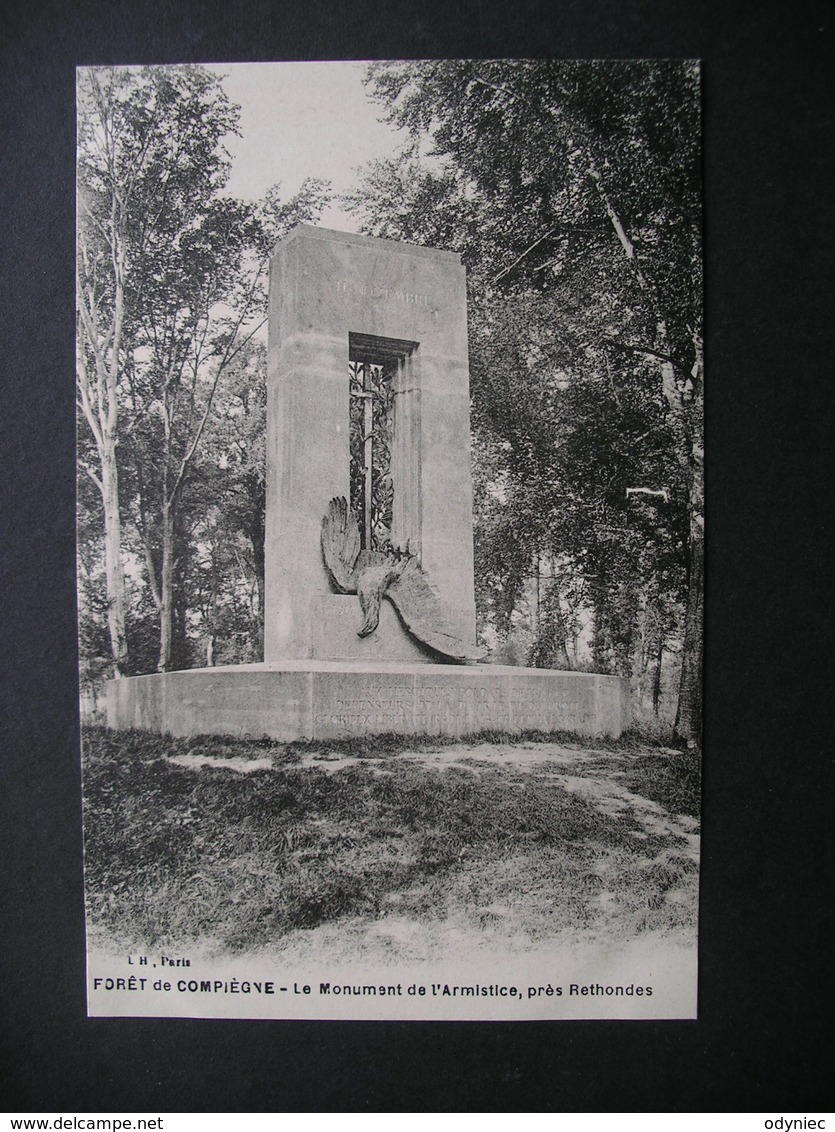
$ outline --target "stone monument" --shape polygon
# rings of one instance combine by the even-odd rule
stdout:
[[[142,727],[176,735],[219,734],[318,739],[386,732],[461,735],[480,731],[567,730],[585,734],[620,734],[628,718],[628,684],[620,677],[476,664],[475,618],[465,270],[454,253],[299,225],[278,245],[270,269],[265,576],[265,658],[262,664],[190,670],[114,680],[107,685],[109,726]]]

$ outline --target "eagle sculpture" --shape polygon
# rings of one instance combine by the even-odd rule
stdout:
[[[378,624],[382,598],[388,596],[410,634],[445,657],[459,662],[480,660],[486,651],[470,644],[449,630],[441,602],[415,557],[408,552],[393,550],[387,552],[361,549],[358,523],[345,498],[332,498],[323,521],[321,540],[324,560],[336,588],[341,593],[358,595],[364,621],[357,634],[363,638],[373,633]]]

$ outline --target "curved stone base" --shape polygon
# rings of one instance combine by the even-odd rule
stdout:
[[[625,678],[572,672],[485,665],[465,666],[395,663],[288,661],[278,663],[199,669],[113,680],[107,684],[107,724],[115,729],[141,728],[182,737],[206,734],[275,739],[281,741],[331,739],[385,733],[460,736],[486,731],[517,733],[530,730],[574,732],[583,735],[619,736],[629,722],[629,688]]]

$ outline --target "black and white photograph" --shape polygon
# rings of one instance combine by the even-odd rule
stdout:
[[[696,60],[448,60],[79,67],[77,71],[77,557],[88,1014],[99,1017],[405,1020],[691,1019],[696,1017],[701,794],[704,517],[701,116],[700,67]]]
[[[3,347],[2,683],[0,1093],[16,1115],[132,1115],[169,1128],[165,1112],[402,1112],[719,1113],[762,1129],[826,1116],[832,1024],[824,985],[831,934],[829,527],[826,519],[831,397],[832,10],[820,0],[748,5],[552,0],[212,5],[9,2],[3,24]]]

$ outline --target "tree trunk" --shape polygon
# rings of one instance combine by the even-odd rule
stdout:
[[[640,603],[638,617],[638,633],[639,639],[636,647],[632,673],[632,682],[635,688],[635,697],[638,704],[642,707],[644,698],[649,667],[648,621],[649,615],[646,594],[642,589],[640,597]]]
[[[209,634],[206,651],[206,667],[213,667],[215,662],[216,633],[218,601],[218,576],[216,552],[214,546],[211,551],[211,593],[209,605]]]
[[[126,674],[128,658],[125,616],[125,584],[121,553],[121,529],[116,451],[118,431],[118,384],[122,327],[123,291],[120,265],[117,258],[114,316],[109,334],[100,332],[97,325],[98,309],[92,289],[85,286],[79,273],[77,277],[77,309],[79,317],[76,348],[77,364],[77,386],[80,406],[95,441],[101,477],[91,474],[101,493],[103,505],[105,562],[108,606],[108,624],[115,679]],[[87,258],[82,229],[79,225],[80,236],[77,263]],[[88,369],[87,346],[94,357],[96,377],[92,382]]]
[[[699,746],[701,742],[702,723],[703,593],[703,569],[704,547],[702,534],[691,531],[687,597],[682,662],[676,718],[674,728],[675,739],[691,748]]]
[[[263,661],[264,651],[265,587],[265,563],[264,558],[265,536],[265,526],[264,517],[265,501],[262,494],[259,490],[258,495],[261,504],[254,513],[248,527],[247,532],[253,551],[253,566],[257,588],[258,598],[257,628],[258,634],[257,653]]]
[[[121,536],[118,491],[118,476],[116,464],[115,446],[109,438],[104,438],[109,442],[105,444],[101,461],[101,485],[104,513],[105,557],[108,606],[108,622],[115,678],[119,678],[125,674],[127,667],[127,644],[125,618],[125,586],[121,555]]]
[[[174,523],[170,505],[164,504],[162,511],[160,587],[160,649],[158,665],[158,671],[167,672],[171,666],[171,655],[173,631],[173,587],[174,565]]]
[[[675,737],[689,747],[700,747],[702,734],[702,694],[704,587],[704,458],[703,431],[703,366],[701,336],[694,333],[695,360],[691,373],[692,379],[684,389],[689,446],[689,500],[688,592],[685,613],[684,641],[678,705],[674,730]]]
[[[256,579],[258,599],[258,610],[256,623],[257,629],[256,654],[263,660],[264,654],[265,610],[265,584],[263,568],[259,571],[256,567]]]
[[[540,557],[537,553],[534,560],[535,582],[535,601],[533,621],[533,628],[534,638],[538,645],[540,640],[541,626],[541,585],[540,572],[541,566]]]
[[[658,718],[660,710],[661,687],[663,658],[664,650],[663,637],[660,636],[656,655],[654,661],[654,665],[652,685],[652,704],[654,715]]]

